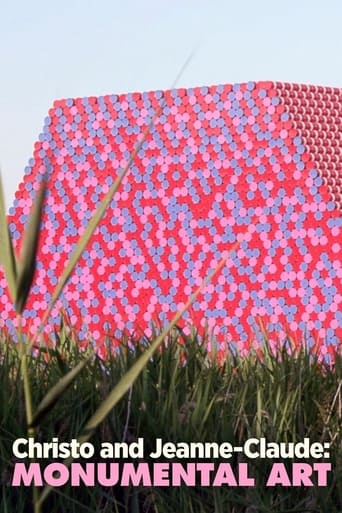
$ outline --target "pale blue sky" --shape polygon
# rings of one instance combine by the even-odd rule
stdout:
[[[273,80],[319,84],[342,87],[342,0],[336,0],[144,0],[61,0],[54,2],[46,0],[0,0],[0,160],[8,205],[12,202],[13,196],[43,125],[44,119],[54,99],[169,88],[180,69],[194,49],[195,54],[176,85],[185,87],[256,80]]]

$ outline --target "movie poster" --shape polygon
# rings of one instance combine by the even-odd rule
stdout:
[[[54,7],[43,5],[5,7],[4,40],[8,46],[5,62],[16,59],[24,67],[22,52],[54,92],[44,111],[43,128],[10,197],[11,170],[4,169],[0,193],[0,269],[1,487],[0,512],[195,513],[338,513],[342,511],[341,423],[342,254],[341,249],[342,168],[341,151],[342,76],[331,77],[328,68],[316,77],[299,59],[278,68],[279,55],[300,55],[304,28],[312,53],[318,44],[307,24],[307,11],[291,2],[280,11],[268,1],[266,11],[248,1],[245,7],[218,1],[211,4],[177,2],[163,8],[152,0],[139,3],[131,0],[124,5],[108,2],[62,2]],[[141,61],[147,74],[157,55],[164,58],[158,69],[168,77],[165,64],[179,64],[168,84],[153,72],[149,80],[142,79]],[[339,15],[317,6],[309,12],[317,27],[323,19],[333,28]],[[109,78],[108,43],[115,44],[117,73]],[[10,96],[18,76],[6,77],[4,88],[12,107],[19,96]],[[212,35],[189,57],[192,45],[205,28]],[[31,56],[39,35],[44,43],[35,68]],[[33,76],[31,100],[44,94]],[[19,148],[23,143],[20,130],[9,134]],[[327,54],[333,53],[331,38],[323,40]],[[184,67],[177,48],[181,41],[184,48]],[[229,71],[222,72],[223,50]],[[338,41],[338,29],[326,32]],[[241,61],[230,69],[231,56]],[[284,33],[291,40],[291,48],[285,44]]]

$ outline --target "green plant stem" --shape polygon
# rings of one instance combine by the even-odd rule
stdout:
[[[22,315],[18,313],[18,335],[20,347],[21,365],[21,376],[23,384],[24,393],[25,405],[27,427],[27,434],[30,439],[30,437],[34,438],[35,434],[35,428],[29,426],[32,424],[33,414],[32,397],[30,381],[28,361],[29,355],[27,352],[27,346],[24,340],[22,325]],[[34,513],[41,513],[41,504],[39,501],[39,489],[34,485],[32,490],[33,498]]]
[[[25,401],[26,417],[27,425],[30,426],[32,419],[33,414],[32,411],[32,402],[30,382],[28,366],[28,357],[27,350],[23,335],[22,326],[22,318],[21,314],[18,314],[18,335],[20,347],[21,363],[21,376],[23,383]],[[30,427],[28,430],[28,435],[31,436],[34,434]]]

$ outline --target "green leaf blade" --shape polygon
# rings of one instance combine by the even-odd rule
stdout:
[[[15,303],[16,299],[17,265],[15,254],[9,230],[7,222],[4,193],[1,176],[0,174],[0,246],[1,250],[0,255],[0,262],[3,268],[12,301]]]
[[[165,338],[176,325],[184,314],[190,307],[204,288],[208,285],[214,276],[221,270],[230,254],[238,245],[237,243],[230,252],[226,252],[214,270],[203,280],[201,284],[191,296],[186,303],[174,316],[168,325],[162,332],[153,342],[149,348],[142,354],[138,360],[121,379],[119,382],[87,423],[82,434],[79,439],[81,443],[87,441],[97,427],[106,417],[117,403],[125,394],[130,388],[144,368],[149,360]]]
[[[29,428],[33,428],[37,426],[46,415],[50,412],[53,407],[61,398],[66,391],[84,368],[88,363],[90,361],[90,357],[89,357],[78,364],[75,368],[70,371],[53,386],[42,400],[38,406],[34,414]]]
[[[25,306],[29,293],[36,268],[36,258],[38,246],[41,221],[46,188],[46,182],[44,178],[41,184],[33,205],[27,225],[25,228],[18,266],[17,287],[17,291],[15,305],[16,311],[21,314]]]
[[[80,237],[62,274],[52,294],[47,310],[46,310],[41,323],[41,329],[43,328],[56,302],[60,296],[65,286],[80,258],[94,232],[98,226],[106,210],[110,204],[114,196],[131,167],[151,130],[154,126],[157,119],[161,112],[164,105],[164,99],[152,119],[141,136],[130,156],[126,165],[121,171],[93,215],[88,223],[84,232]]]
[[[189,298],[185,304],[174,316],[168,325],[154,341],[151,345],[139,358],[120,380],[119,382],[109,394],[109,395],[102,403],[86,424],[82,432],[77,441],[81,444],[89,440],[97,427],[107,416],[117,403],[128,391],[134,383],[150,359],[166,337],[177,324],[183,315],[190,307],[204,288],[208,285],[214,276],[222,269],[231,253],[240,243],[236,243],[230,251],[225,252],[215,269],[203,280],[201,284]],[[39,498],[39,505],[42,505],[48,495],[53,487],[50,485],[46,485]],[[64,462],[66,465],[70,465],[74,459],[70,458]]]

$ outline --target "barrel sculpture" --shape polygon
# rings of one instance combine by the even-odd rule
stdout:
[[[92,238],[51,317],[48,330],[58,323],[61,309],[65,308],[82,341],[90,335],[99,347],[107,336],[117,336],[121,331],[149,333],[154,323],[164,326],[220,259],[222,253],[238,243],[221,272],[207,287],[184,316],[183,326],[207,327],[220,342],[234,344],[241,352],[260,339],[260,323],[276,341],[289,331],[302,343],[314,344],[322,356],[339,348],[342,340],[342,266],[341,262],[342,154],[342,89],[273,82],[249,83],[58,100],[50,110],[9,214],[10,231],[18,248],[40,179],[46,172],[49,176],[34,283],[24,316],[25,329],[34,333],[51,297],[51,293],[80,234],[155,115],[156,119],[121,186]],[[15,316],[3,274],[0,269],[1,326],[13,330]]]

